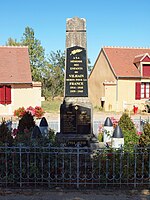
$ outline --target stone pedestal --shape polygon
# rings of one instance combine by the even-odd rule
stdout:
[[[57,136],[57,140],[60,144],[60,142],[65,143],[70,146],[75,146],[78,142],[82,146],[89,146],[91,138],[93,137],[93,117],[92,105],[87,97],[82,98],[76,97],[75,98],[67,97],[61,105],[60,110],[60,132]]]

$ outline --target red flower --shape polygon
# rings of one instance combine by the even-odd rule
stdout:
[[[28,112],[33,116],[35,116],[35,109],[31,106],[29,106],[26,110],[26,112]]]
[[[24,107],[20,108],[18,108],[18,109],[14,111],[14,116],[20,117],[20,118],[24,116],[25,114],[25,113],[29,112],[31,115],[37,117],[35,118],[40,118],[44,115],[44,111],[40,106],[36,106],[34,109],[32,106],[30,106],[26,109],[26,111]]]
[[[21,117],[26,113],[25,108],[23,107],[19,107],[18,109],[14,111],[14,116]]]
[[[40,118],[43,116],[44,112],[44,111],[40,106],[36,106],[35,109],[35,117]]]
[[[143,132],[141,131],[137,131],[137,135],[140,135],[138,136],[142,135]]]

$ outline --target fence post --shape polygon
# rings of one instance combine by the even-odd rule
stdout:
[[[77,189],[79,189],[79,172],[80,174],[79,170],[80,162],[79,164],[80,161],[80,157],[79,159],[80,154],[79,156],[80,152],[80,145],[81,144],[77,143]]]
[[[22,186],[22,144],[19,144],[19,165],[20,169],[19,173],[20,179],[20,184],[19,182],[21,188]]]
[[[8,158],[7,151],[8,153],[7,149],[8,151],[8,146],[6,142],[5,145],[5,162],[6,176],[6,188],[7,186],[8,182],[7,184],[8,180],[8,161],[7,156]]]
[[[134,159],[134,188],[136,188],[136,176],[137,174],[136,170],[137,166],[137,154],[136,156],[137,152],[137,148],[138,147],[134,146],[134,155],[135,153],[134,157],[135,161]]]
[[[150,187],[150,148],[148,151],[148,155],[149,159],[148,157],[149,163],[149,167],[148,165],[149,169],[149,189]]]

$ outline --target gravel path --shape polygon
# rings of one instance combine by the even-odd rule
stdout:
[[[0,196],[0,200],[150,200],[150,190],[144,190],[140,191],[134,190],[115,190],[104,189],[106,190],[92,191],[50,191],[46,190],[44,191],[40,190],[36,190],[32,191],[33,190],[13,191],[9,191],[1,192]]]

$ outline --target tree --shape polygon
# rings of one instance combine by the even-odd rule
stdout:
[[[35,34],[33,29],[29,27],[26,27],[25,29],[25,33],[24,31],[23,36],[20,42],[17,42],[17,40],[10,37],[6,43],[7,46],[28,46],[29,55],[30,59],[30,63],[32,76],[33,81],[41,81],[41,70],[42,72],[44,65],[45,67],[45,51],[41,44],[40,40],[39,40],[35,38]]]
[[[64,73],[65,65],[65,52],[61,52],[61,50],[57,50],[56,53],[53,51],[51,51],[48,57],[49,64],[50,62],[54,67],[57,66],[61,69],[62,73]]]
[[[93,67],[92,65],[91,67],[91,62],[89,58],[88,59],[88,73],[89,75],[91,71]]]
[[[21,40],[21,44],[25,46],[28,46],[30,59],[30,63],[32,75],[33,80],[36,81],[40,81],[41,79],[41,71],[45,64],[45,51],[41,44],[41,42],[37,39],[35,37],[34,30],[32,28],[28,27],[26,27]]]
[[[6,46],[20,46],[23,45],[19,42],[17,42],[17,39],[14,39],[10,37],[10,39],[9,37],[6,43]]]
[[[44,68],[42,72],[43,88],[43,94],[46,98],[46,99],[51,96],[53,100],[56,95],[62,95],[64,90],[64,77],[65,59],[65,53],[58,50],[56,53],[52,51],[50,54],[49,54],[47,63]]]

